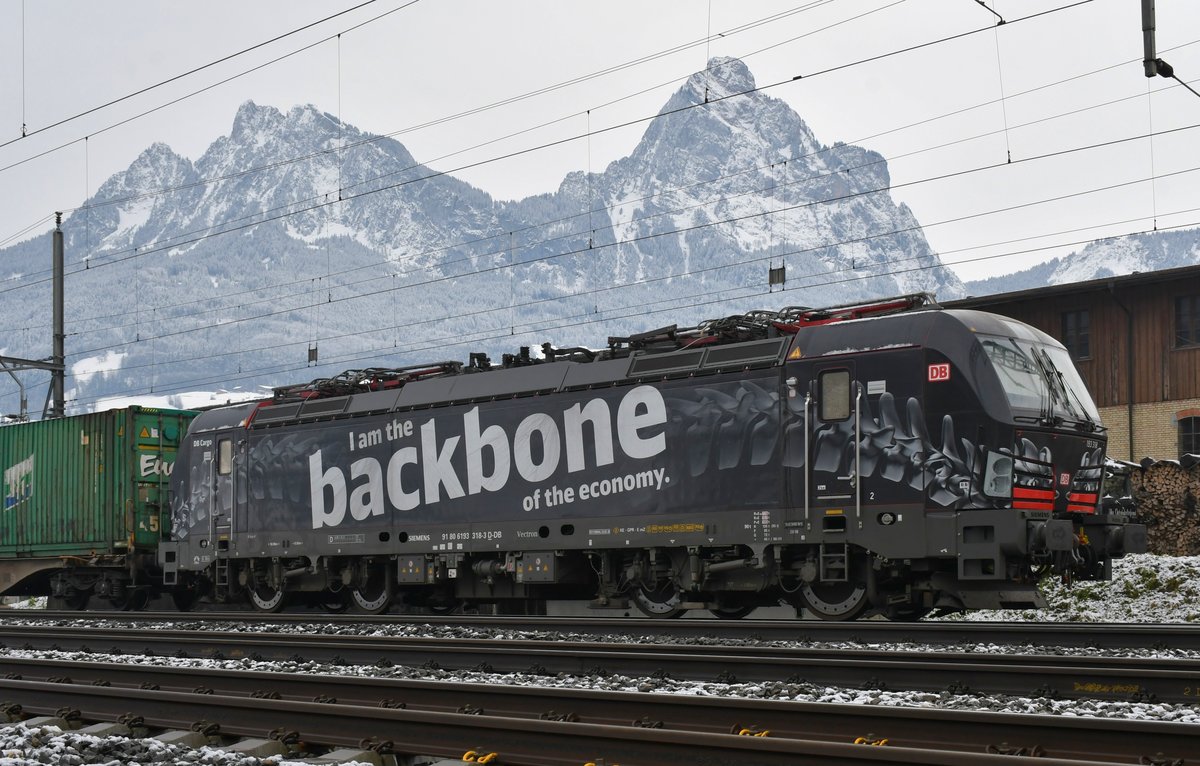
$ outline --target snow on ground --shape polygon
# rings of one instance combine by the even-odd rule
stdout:
[[[1067,585],[1049,578],[1041,584],[1050,606],[1042,610],[1015,610],[981,611],[955,615],[950,619],[1056,622],[1179,623],[1200,623],[1200,556],[1182,557],[1135,554],[1113,562],[1113,582],[1078,582]]]
[[[72,376],[81,384],[87,384],[95,375],[99,374],[104,377],[108,377],[119,371],[124,360],[128,354],[111,351],[107,351],[102,355],[83,358],[72,364],[71,369]]]

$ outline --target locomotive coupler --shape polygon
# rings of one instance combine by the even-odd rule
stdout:
[[[1071,551],[1075,548],[1077,541],[1073,522],[1067,519],[1049,519],[1041,522],[1035,522],[1034,540],[1035,544],[1034,549],[1044,549],[1055,552],[1062,551]]]

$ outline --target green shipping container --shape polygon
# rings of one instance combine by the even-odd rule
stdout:
[[[131,406],[123,409],[0,427],[0,470],[2,474],[3,503],[0,513],[0,592],[30,593],[31,584],[17,588],[24,580],[46,579],[45,568],[80,566],[103,560],[105,566],[130,566],[137,554],[154,552],[169,520],[168,495],[169,477],[180,442],[195,412]]]

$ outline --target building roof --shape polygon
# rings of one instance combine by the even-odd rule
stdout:
[[[945,308],[974,308],[1060,296],[1100,291],[1108,291],[1110,287],[1118,289],[1124,287],[1193,278],[1200,278],[1200,265],[1145,272],[1137,272],[1127,275],[1106,277],[1082,282],[1034,288],[1023,290],[941,302]]]

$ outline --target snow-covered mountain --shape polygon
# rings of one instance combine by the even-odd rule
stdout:
[[[1066,284],[1142,272],[1147,272],[1200,264],[1200,229],[1186,229],[1116,237],[1092,242],[1079,251],[1014,273],[966,283],[966,290],[970,295],[981,296],[1053,285]]]
[[[86,208],[66,218],[68,359],[78,373],[69,383],[82,406],[104,394],[289,383],[363,366],[396,366],[434,359],[464,359],[470,350],[498,354],[551,339],[557,346],[602,345],[606,336],[784,304],[826,305],[869,297],[930,290],[945,299],[965,295],[961,282],[933,254],[909,208],[891,200],[887,164],[880,155],[846,144],[822,145],[789,106],[754,89],[753,77],[741,60],[715,59],[670,98],[632,153],[596,173],[571,172],[555,192],[509,203],[420,164],[399,141],[367,135],[308,105],[282,111],[248,102],[239,109],[229,135],[217,139],[195,163],[156,143],[101,186]],[[22,288],[19,300],[0,301],[0,354],[41,358],[49,352],[49,286]],[[33,277],[47,270],[49,234],[0,251],[0,274]],[[768,295],[767,270],[787,265],[787,292]],[[321,365],[304,368],[314,346]]]

